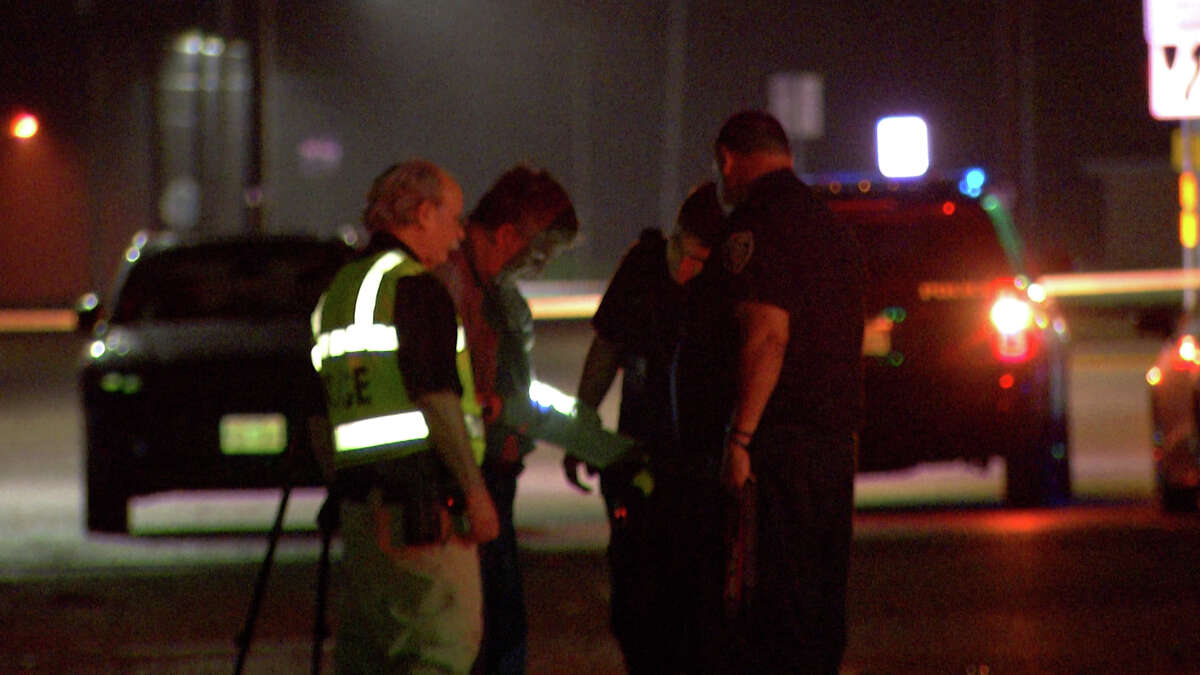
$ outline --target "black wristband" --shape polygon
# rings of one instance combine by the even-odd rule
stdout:
[[[749,432],[736,428],[729,424],[726,428],[726,436],[733,436],[745,438],[748,443],[753,437],[753,432]]]
[[[753,437],[752,433],[741,430],[729,425],[726,429],[726,434],[725,441],[727,445],[731,444],[744,450],[748,450]]]

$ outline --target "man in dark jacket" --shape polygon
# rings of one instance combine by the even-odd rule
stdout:
[[[704,520],[719,520],[716,452],[704,456],[680,445],[674,418],[672,369],[688,300],[687,287],[701,272],[725,224],[714,184],[707,183],[694,190],[682,205],[673,231],[666,237],[657,229],[645,230],[620,263],[592,320],[595,333],[585,361],[578,392],[580,401],[596,409],[607,394],[618,371],[623,372],[618,430],[638,440],[646,461],[624,463],[601,471],[601,487],[610,524],[609,561],[610,565],[612,626],[630,674],[692,672],[697,651],[695,640],[708,638],[705,623],[712,621],[716,596],[704,592],[720,580],[720,528],[706,526]],[[579,461],[569,456],[563,462],[568,481],[586,491],[578,477]]]

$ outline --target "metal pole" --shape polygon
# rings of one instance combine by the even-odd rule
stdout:
[[[236,639],[238,650],[234,673],[240,675],[243,670],[253,638],[254,627],[266,589],[269,575],[278,542],[281,536],[285,514],[292,486],[290,476],[283,488],[277,512],[269,538],[267,551],[259,570],[251,602],[245,622]]]
[[[318,564],[314,626],[311,659],[311,671],[313,675],[319,675],[323,656],[323,645],[330,632],[325,619],[329,577],[331,540],[336,526],[327,519],[318,517],[318,523],[322,545]],[[322,508],[340,509],[340,500],[330,494]]]
[[[272,174],[275,156],[273,148],[278,130],[278,112],[276,103],[271,97],[275,92],[268,87],[274,75],[277,36],[276,21],[276,0],[258,0],[255,4],[255,30],[253,75],[250,95],[253,119],[250,134],[254,140],[250,157],[246,188],[250,197],[248,218],[249,230],[255,233],[264,233],[272,228],[272,197],[274,192],[272,182],[276,177]]]
[[[658,225],[669,230],[674,223],[680,199],[680,167],[682,148],[684,98],[686,81],[687,21],[687,0],[673,0],[668,7],[665,47],[666,70],[664,76],[665,102],[664,106],[663,137],[659,199]]]

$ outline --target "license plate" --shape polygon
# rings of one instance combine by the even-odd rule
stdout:
[[[235,414],[225,415],[221,418],[219,427],[221,452],[227,455],[256,455],[279,454],[285,450],[287,443],[287,428],[285,415],[277,413],[263,414]]]
[[[864,329],[863,350],[863,356],[885,357],[889,356],[892,350],[891,341],[891,333],[893,322],[885,317],[880,316],[867,321]]]

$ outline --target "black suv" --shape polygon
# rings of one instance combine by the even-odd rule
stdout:
[[[890,181],[885,179],[811,180],[836,216],[856,232],[868,260],[867,325],[864,348],[868,421],[861,438],[859,471],[895,470],[920,463],[961,459],[981,463],[996,455],[1006,460],[1006,500],[1013,505],[1048,505],[1066,502],[1071,496],[1065,371],[1067,330],[1064,320],[1024,267],[1025,253],[1012,222],[998,198],[982,191],[982,174],[968,173],[963,180]]]
[[[288,235],[200,238],[138,234],[123,256],[110,302],[102,306],[95,294],[86,295],[79,314],[81,330],[92,330],[93,338],[86,346],[79,380],[86,426],[86,525],[89,530],[120,532],[128,530],[127,503],[132,496],[167,490],[280,486],[286,479],[297,485],[320,485],[321,475],[309,443],[308,418],[324,414],[323,390],[311,363],[310,311],[334,274],[353,251],[341,240]]]

